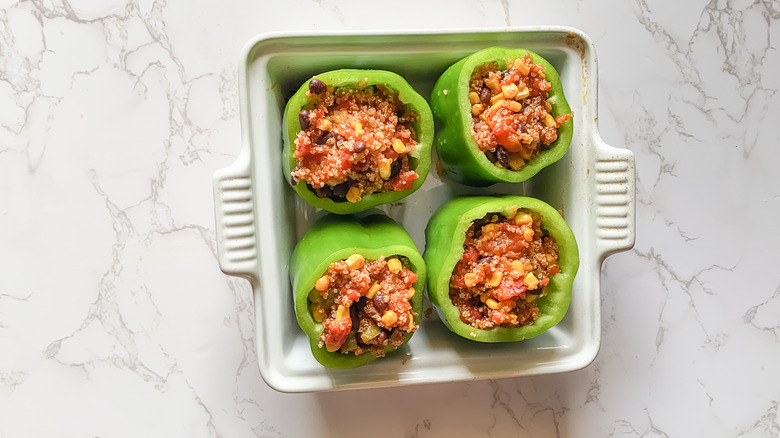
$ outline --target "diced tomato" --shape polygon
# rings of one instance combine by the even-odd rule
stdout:
[[[349,170],[352,165],[350,160],[351,154],[347,147],[342,147],[339,152],[339,158],[342,170]]]
[[[418,178],[418,174],[415,172],[405,172],[397,177],[393,183],[393,190],[399,191],[404,190],[408,190],[412,188],[414,181]]]
[[[342,346],[352,328],[352,323],[351,318],[346,318],[340,321],[326,319],[324,323],[325,329],[323,335],[323,340],[326,344]]]
[[[406,270],[407,273],[404,279],[404,283],[408,286],[412,285],[417,279],[417,274],[411,271]]]
[[[474,247],[470,246],[469,247],[464,253],[462,257],[462,260],[467,263],[472,263],[476,262],[479,257],[479,253],[478,252]]]
[[[498,287],[494,288],[494,290],[496,297],[499,301],[509,300],[515,297],[522,296],[527,289],[527,285],[521,281],[517,281],[513,282],[509,281],[502,281]]]
[[[574,115],[571,113],[568,114],[559,116],[555,118],[556,123],[559,127],[561,125],[571,118]]]

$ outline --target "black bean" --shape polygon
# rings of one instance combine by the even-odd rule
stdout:
[[[319,95],[327,91],[327,87],[325,83],[320,80],[316,78],[314,78],[310,81],[309,86],[309,90],[311,93]]]
[[[358,140],[359,141],[355,141],[352,145],[352,152],[357,153],[362,152],[366,147],[365,142]]]
[[[321,188],[317,189],[315,189],[309,184],[307,184],[307,187],[316,194],[316,196],[320,198],[324,198],[328,197],[332,195],[332,190],[330,186],[326,185]]]
[[[506,168],[509,168],[509,153],[503,146],[499,145],[498,145],[496,149],[496,154],[498,163],[499,163]]]
[[[379,313],[382,314],[389,308],[388,303],[385,302],[384,299],[385,298],[383,294],[379,292],[375,294],[373,298],[373,302],[374,306]]]
[[[402,159],[398,159],[394,160],[391,165],[390,179],[392,179],[396,177],[400,172],[403,166]]]
[[[338,184],[332,187],[333,196],[341,198],[345,197],[350,187],[350,183],[348,181],[344,181],[344,182]]]
[[[547,236],[548,238],[550,234],[548,230],[546,229],[542,229],[542,236],[546,238]]]
[[[388,338],[387,332],[383,330],[375,337],[372,343],[375,345],[384,345]]]
[[[536,289],[532,290],[526,290],[527,295],[528,294],[535,295],[541,295],[543,292],[543,288],[541,287],[537,287]]]
[[[552,146],[544,143],[541,143],[540,146],[540,150],[545,151],[550,149],[551,147]]]
[[[481,89],[479,94],[480,102],[487,108],[490,104],[491,94],[491,90],[485,85],[483,85],[482,89]]]
[[[481,237],[482,233],[482,226],[476,225],[475,224],[474,231],[472,237],[474,239],[478,239]]]
[[[299,120],[301,127],[302,130],[306,130],[310,127],[310,123],[309,119],[310,111],[306,110],[301,110],[299,113]]]
[[[366,303],[366,299],[362,296],[361,299],[353,303],[350,307],[350,316],[352,320],[353,326],[356,327],[359,325],[359,321],[364,308]]]
[[[294,176],[291,175],[290,180],[291,185],[293,185],[294,186],[298,184],[299,180],[299,179]]]
[[[491,163],[496,163],[498,160],[495,151],[491,150],[489,150],[484,152],[489,161],[493,162]]]
[[[315,144],[320,145],[325,145],[329,139],[333,137],[333,134],[329,131],[325,131],[315,142]]]

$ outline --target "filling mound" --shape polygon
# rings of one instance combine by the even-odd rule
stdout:
[[[410,189],[419,175],[411,168],[410,155],[418,145],[412,124],[420,117],[399,100],[397,94],[380,85],[332,88],[316,78],[310,81],[307,96],[311,99],[309,105],[298,113],[302,130],[297,134],[295,151],[296,165],[290,174],[293,185],[303,180],[318,197],[331,199],[336,202],[359,202],[362,197],[375,192],[401,191]]]
[[[546,294],[545,287],[553,276],[562,270],[558,264],[558,247],[556,241],[543,227],[541,216],[534,212],[519,210],[510,216],[494,213],[487,214],[484,218],[473,221],[466,233],[463,255],[454,268],[450,281],[450,298],[460,312],[460,317],[463,322],[479,329],[489,329],[495,327],[518,327],[531,324],[541,315],[535,301]]]
[[[402,344],[404,335],[418,329],[413,319],[417,315],[412,309],[411,300],[416,290],[412,287],[418,276],[406,266],[406,261],[397,257],[387,259],[383,257],[373,260],[365,260],[360,254],[355,254],[344,260],[332,263],[325,274],[319,278],[309,296],[310,310],[315,321],[323,324],[324,331],[320,339],[320,347],[332,352],[351,353],[358,355],[368,352],[380,357],[385,355],[385,346],[391,345],[396,348]]]
[[[558,139],[558,127],[572,117],[572,113],[555,117],[550,114],[552,108],[546,97],[552,87],[550,82],[546,80],[545,67],[532,62],[530,55],[526,54],[525,57],[507,61],[508,68],[499,72],[497,63],[489,63],[476,68],[472,75],[469,96],[473,120],[472,127],[472,134],[478,146],[497,167],[513,170],[520,170],[527,160],[531,159],[547,148]]]

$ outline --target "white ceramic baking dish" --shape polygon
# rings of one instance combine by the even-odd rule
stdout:
[[[635,220],[635,172],[632,152],[605,145],[597,131],[596,96],[597,92],[596,55],[589,37],[576,29],[561,27],[533,27],[495,30],[442,31],[403,33],[281,33],[261,35],[248,42],[243,51],[240,75],[240,91],[243,144],[235,163],[214,175],[219,263],[225,273],[249,279],[254,291],[257,354],[260,372],[268,384],[279,391],[298,392],[521,376],[569,371],[585,367],[595,358],[600,346],[600,272],[603,260],[610,254],[633,247]],[[517,343],[483,344],[463,339],[448,331],[433,312],[426,311],[419,330],[397,354],[358,369],[333,370],[322,367],[311,355],[307,338],[296,323],[287,261],[295,244],[316,218],[324,215],[301,200],[288,185],[282,171],[282,115],[286,100],[306,79],[318,73],[338,68],[368,68],[392,70],[404,76],[418,92],[427,98],[437,78],[449,65],[477,50],[496,45],[531,49],[549,60],[559,72],[566,96],[574,114],[574,137],[566,157],[523,184],[499,184],[486,188],[471,188],[443,180],[433,168],[421,189],[398,203],[381,208],[408,230],[421,252],[424,248],[424,228],[433,211],[451,197],[461,194],[509,193],[541,198],[562,211],[577,237],[581,261],[568,314],[557,326],[535,338]]]

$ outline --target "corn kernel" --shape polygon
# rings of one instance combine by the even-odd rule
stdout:
[[[525,240],[529,242],[533,240],[534,234],[534,230],[530,227],[526,227],[523,231],[523,236]]]
[[[326,350],[329,352],[335,352],[339,350],[340,348],[340,346],[335,344],[326,344]]]
[[[513,268],[518,277],[524,275],[525,273],[524,266],[523,268],[523,263],[519,260],[515,260],[511,262]]]
[[[483,113],[484,111],[484,105],[480,103],[479,103],[472,105],[471,110],[473,116],[477,116]]]
[[[527,76],[530,72],[530,67],[524,62],[522,58],[519,58],[514,61],[514,65],[515,69],[517,69],[519,73],[525,76]]]
[[[346,262],[350,269],[361,269],[364,265],[365,261],[364,257],[360,254],[353,254],[347,258]]]
[[[537,295],[533,294],[527,294],[526,297],[526,302],[530,303],[536,300],[537,299]]]
[[[355,132],[358,135],[362,135],[364,132],[362,124],[358,121],[356,121],[354,126]]]
[[[509,164],[511,169],[514,170],[518,170],[524,166],[525,162],[525,161],[519,153],[511,153],[509,159]]]
[[[392,145],[393,149],[398,153],[400,154],[408,152],[407,151],[407,149],[402,140],[401,140],[397,138],[392,140]]]
[[[339,305],[336,312],[335,319],[337,321],[341,321],[347,319],[349,316],[349,308],[342,305]]]
[[[530,224],[534,221],[533,220],[532,216],[526,213],[522,213],[515,216],[514,220],[516,225],[526,225]]]
[[[369,299],[372,299],[381,288],[380,284],[376,283],[374,283],[369,289],[365,296]]]
[[[398,315],[392,310],[388,310],[382,315],[381,320],[385,328],[389,328],[393,326],[398,320]]]
[[[315,285],[315,289],[318,291],[323,292],[327,291],[330,284],[330,281],[328,275],[324,275],[318,279]]]
[[[483,82],[488,86],[489,89],[495,93],[500,93],[501,91],[498,75],[494,75],[489,77]]]
[[[505,214],[506,217],[510,219],[515,217],[515,216],[517,213],[518,208],[515,204],[515,206],[510,207],[509,211],[506,213]]]
[[[480,295],[480,301],[483,303],[485,303],[487,299],[491,298],[490,297],[488,293],[483,293],[481,294]]]
[[[548,265],[553,265],[557,263],[557,257],[556,259],[553,255],[547,254],[546,257]]]
[[[413,332],[416,328],[416,326],[414,322],[414,319],[410,313],[409,316],[409,321],[406,332]]]
[[[416,291],[413,287],[410,287],[407,293],[407,299],[410,299],[415,295]]]
[[[316,127],[321,130],[324,131],[330,131],[332,127],[330,120],[326,119],[322,119],[317,123]]]
[[[551,128],[553,127],[557,127],[557,124],[554,118],[548,113],[549,114],[546,114],[543,120],[544,125]]]
[[[528,147],[524,147],[520,149],[519,154],[522,159],[527,160],[531,158],[533,153],[534,152],[532,148]]]
[[[476,275],[473,273],[468,273],[464,275],[464,281],[466,286],[468,287],[472,287],[476,285],[477,283],[476,279]]]
[[[528,290],[534,290],[538,287],[539,281],[536,277],[532,272],[529,272],[525,277],[523,281],[527,284],[528,288]]]
[[[388,268],[391,272],[397,272],[404,268],[400,260],[396,258],[392,258],[387,260],[387,264]]]
[[[527,86],[523,86],[518,92],[515,96],[514,99],[518,101],[529,97],[530,93],[530,91],[528,87]]]
[[[494,271],[491,277],[488,282],[490,286],[495,288],[496,287],[501,283],[503,276],[503,272],[501,271]]]
[[[520,102],[514,101],[510,101],[508,105],[508,108],[512,111],[516,113],[521,111],[522,109],[522,104],[521,106]]]
[[[534,268],[532,264],[528,262],[525,262],[524,265],[524,269],[526,272],[530,272],[534,270]]]
[[[495,111],[501,107],[502,107],[505,101],[506,100],[500,100],[491,106],[490,110],[493,111]]]
[[[389,179],[391,174],[391,164],[390,160],[381,160],[378,165],[380,173],[381,178],[385,180]]]
[[[499,304],[495,299],[489,298],[485,301],[485,303],[490,309],[497,310],[500,308]]]
[[[490,102],[491,104],[495,104],[496,102],[506,100],[506,97],[502,94],[504,93],[499,93],[499,94],[492,96]]]
[[[355,203],[360,201],[362,196],[361,197],[361,192],[360,188],[356,186],[351,186],[346,195],[346,198],[348,202]]]
[[[502,94],[508,99],[514,99],[517,94],[518,94],[519,90],[519,89],[516,84],[512,83],[508,84],[510,85],[506,85],[502,86]]]
[[[476,104],[480,102],[479,94],[476,92],[473,91],[468,94],[468,97],[471,104]]]

